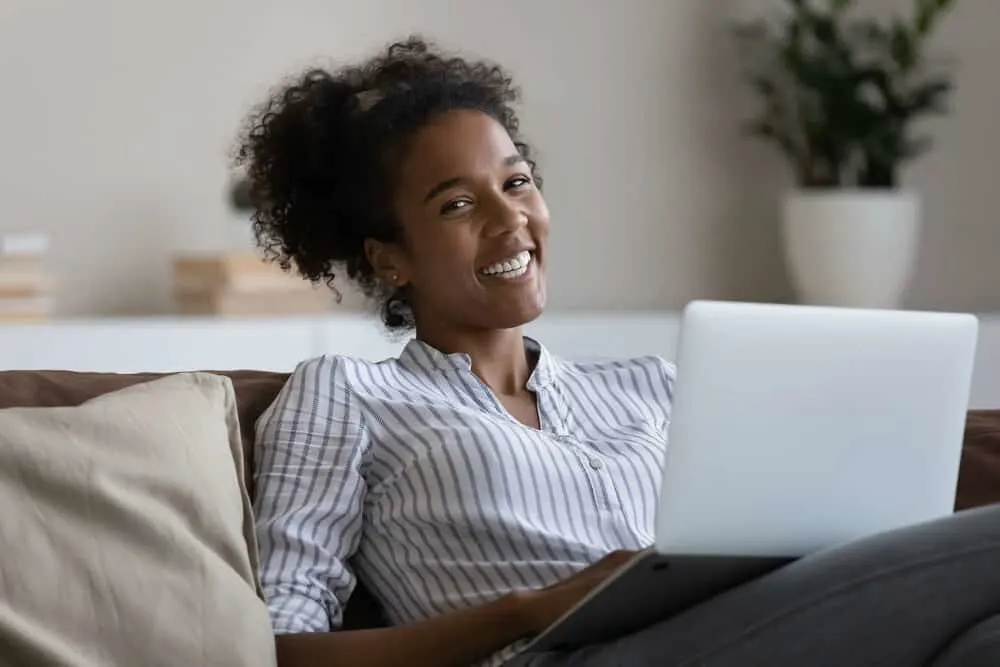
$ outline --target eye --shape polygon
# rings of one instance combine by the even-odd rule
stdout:
[[[508,180],[506,184],[506,189],[522,189],[531,186],[533,183],[533,179],[524,175],[517,175]]]
[[[445,203],[441,208],[440,213],[443,215],[454,214],[463,211],[472,205],[472,202],[466,198],[459,198]]]

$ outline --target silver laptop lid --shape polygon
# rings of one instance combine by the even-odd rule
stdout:
[[[733,555],[795,556],[863,536],[944,515],[952,512],[978,332],[977,318],[963,314],[863,310],[721,302],[693,302],[684,312],[678,350],[678,373],[657,524],[657,550],[666,553]]]

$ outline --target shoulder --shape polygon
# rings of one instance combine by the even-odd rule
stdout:
[[[582,396],[590,396],[585,402],[592,403],[594,398],[598,396],[614,404],[632,406],[645,406],[669,421],[671,415],[676,371],[674,364],[660,356],[650,355],[621,359],[598,359],[592,360],[556,361],[560,367],[559,374],[567,380],[562,385],[572,393],[580,392]]]
[[[288,379],[288,384],[309,384],[314,387],[321,386],[332,386],[345,390],[349,390],[358,383],[365,384],[378,381],[386,372],[396,368],[398,359],[388,359],[381,361],[372,361],[346,355],[328,354],[307,359],[298,363]]]
[[[673,384],[676,374],[676,369],[673,363],[658,355],[643,356],[621,359],[567,360],[559,359],[555,361],[560,367],[561,371],[574,375],[594,377],[607,376],[616,376],[636,378],[644,378],[659,385]]]
[[[391,364],[396,360],[374,362],[343,355],[328,354],[307,359],[296,364],[274,401],[260,418],[265,422],[276,417],[292,415],[298,418],[307,413],[317,417],[321,415],[335,419],[358,419],[356,394],[359,386],[363,389],[379,381],[378,377],[386,375],[372,370]]]
[[[360,368],[373,363],[338,355],[324,355],[303,360],[297,364],[272,402],[255,421],[255,446],[261,456],[266,450],[287,449],[294,446],[295,451],[312,446],[327,450],[331,444],[356,446],[365,441],[367,429],[364,416],[354,386]]]

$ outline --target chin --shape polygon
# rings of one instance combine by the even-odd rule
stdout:
[[[512,329],[526,325],[540,317],[544,310],[544,303],[522,304],[515,308],[504,308],[500,307],[492,309],[487,319],[487,328],[494,329]]]

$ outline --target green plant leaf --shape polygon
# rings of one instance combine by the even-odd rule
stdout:
[[[915,17],[914,19],[915,29],[918,35],[925,37],[929,35],[935,26],[940,17],[952,10],[956,4],[956,0],[915,0]]]
[[[923,114],[933,113],[938,114],[946,113],[948,109],[947,104],[948,95],[952,92],[954,85],[950,80],[939,79],[937,80],[930,80],[915,88],[908,96],[906,102],[906,109],[911,117]]]
[[[896,22],[892,27],[890,41],[890,47],[893,59],[901,71],[907,72],[913,69],[917,62],[917,47],[915,38],[904,24],[900,22]]]
[[[914,23],[917,33],[922,36],[926,36],[929,32],[932,26],[936,10],[935,7],[936,3],[935,0],[916,0],[916,7]]]
[[[831,0],[831,5],[830,10],[832,14],[841,15],[851,8],[854,4],[854,0]]]
[[[929,150],[929,142],[909,137],[911,122],[920,115],[946,112],[953,85],[949,77],[931,73],[925,53],[926,37],[956,0],[914,0],[914,16],[910,19],[895,18],[889,21],[851,16],[847,10],[858,4],[852,0],[786,0],[786,13],[776,21],[753,20],[745,23],[733,32],[743,48],[746,83],[760,103],[759,114],[746,128],[749,134],[776,145],[790,160],[798,183],[804,187],[851,185],[887,187],[896,183],[902,163]]]

